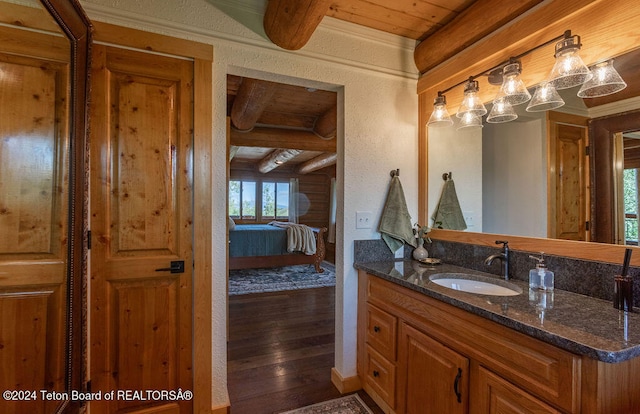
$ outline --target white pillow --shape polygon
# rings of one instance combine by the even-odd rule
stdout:
[[[232,218],[230,217],[228,217],[228,226],[229,230],[234,230],[236,225],[236,224]]]

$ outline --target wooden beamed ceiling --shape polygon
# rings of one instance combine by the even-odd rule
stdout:
[[[332,92],[244,77],[227,75],[227,113],[231,121],[230,152],[230,161],[250,162],[256,165],[256,169],[262,173],[266,173],[285,164],[291,166],[300,174],[304,174],[333,165],[336,161],[337,94]],[[303,164],[305,168],[297,168],[298,164]]]
[[[424,73],[539,4],[544,0],[401,0],[392,1],[350,0],[269,0],[263,20],[265,32],[274,44],[289,50],[298,50],[306,44],[324,16],[328,16],[419,41],[414,52],[414,60],[420,73]]]

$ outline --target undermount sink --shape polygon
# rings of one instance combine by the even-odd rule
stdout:
[[[434,283],[447,288],[455,290],[484,295],[501,296],[514,296],[522,293],[522,289],[518,286],[512,283],[506,281],[478,275],[463,273],[438,273],[430,276],[429,279]]]

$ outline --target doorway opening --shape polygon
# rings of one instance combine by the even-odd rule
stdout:
[[[329,373],[334,363],[335,324],[334,319],[336,237],[335,233],[337,140],[337,111],[338,93],[306,81],[283,83],[248,76],[227,75],[228,207],[229,231],[248,226],[264,226],[263,233],[275,233],[269,227],[287,227],[291,224],[311,229],[316,247],[324,250],[319,272],[310,264],[285,265],[291,263],[288,255],[305,255],[298,252],[289,253],[290,240],[275,239],[269,234],[252,236],[245,241],[229,245],[229,255],[235,259],[249,257],[252,261],[247,272],[264,279],[286,273],[294,277],[322,279],[333,272],[333,282],[323,287],[297,289],[285,283],[267,288],[268,293],[254,293],[229,296],[229,331],[228,377],[232,410],[266,404],[271,410],[274,404],[292,404],[291,408],[340,395],[331,383]],[[304,391],[307,396],[304,404],[295,401],[300,390],[294,391],[289,387],[304,384],[314,392]],[[260,376],[260,386],[246,387],[258,372]],[[236,388],[237,381],[244,385]]]

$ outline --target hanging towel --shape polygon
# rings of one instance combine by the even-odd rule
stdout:
[[[392,252],[396,251],[406,243],[416,247],[416,240],[411,223],[411,218],[408,211],[404,194],[399,178],[400,177],[394,176],[391,181],[378,229],[383,239]]]
[[[433,227],[454,230],[465,230],[467,227],[458,200],[453,180],[449,179],[445,181],[445,182],[439,203],[432,217],[434,222]]]

